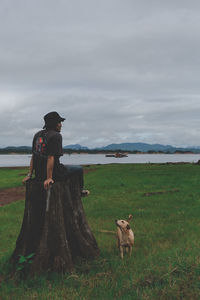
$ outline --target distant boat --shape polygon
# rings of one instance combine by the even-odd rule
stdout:
[[[119,158],[128,157],[128,155],[127,154],[123,154],[123,153],[118,152],[114,154],[107,154],[104,156],[108,157],[112,157]]]
[[[115,155],[116,158],[120,158],[127,157],[129,156],[126,154],[122,154],[124,153],[117,152]]]

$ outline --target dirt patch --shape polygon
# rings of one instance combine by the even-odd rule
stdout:
[[[6,205],[15,201],[20,200],[25,198],[25,187],[23,186],[18,187],[5,189],[1,189],[0,192],[0,207]]]
[[[11,188],[5,189],[0,189],[0,207],[11,203],[18,200],[25,199],[25,186],[20,186],[18,187]],[[86,174],[88,173],[96,170],[96,168],[84,168],[84,174]],[[27,174],[22,173],[18,175],[20,176],[24,176]],[[10,167],[13,169],[19,169],[19,167]],[[90,167],[89,165],[86,167]],[[21,170],[23,168],[22,166]]]

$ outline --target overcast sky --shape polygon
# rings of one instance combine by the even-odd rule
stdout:
[[[0,126],[1,130],[0,147],[15,145],[31,145],[33,134],[43,126],[43,116],[48,112],[56,110],[62,116],[66,117],[62,130],[63,146],[78,143],[88,147],[102,146],[112,143],[139,142],[169,144],[175,146],[200,146],[200,1],[188,0],[92,0],[1,0],[0,7]]]

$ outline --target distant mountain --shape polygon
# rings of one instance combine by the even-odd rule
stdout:
[[[98,148],[96,149],[107,150],[111,150],[132,151],[139,151],[144,152],[151,151],[168,151],[172,152],[176,150],[176,148],[169,145],[163,146],[165,145],[157,144],[138,143],[123,143],[119,144],[111,144],[104,147]]]
[[[7,146],[9,147],[1,148],[2,149],[8,151],[22,150],[23,151],[29,150],[29,151],[33,148],[29,146]]]
[[[153,151],[157,152],[159,151],[173,153],[177,151],[186,151],[195,153],[199,153],[200,152],[200,148],[199,146],[195,147],[184,147],[186,148],[178,147],[174,147],[170,145],[153,144],[141,143],[121,143],[119,144],[111,144],[104,147],[98,148],[97,149],[97,150],[112,151],[118,151],[116,150],[125,151],[137,151],[144,152]]]
[[[147,152],[151,151],[158,152],[160,151],[169,153],[173,153],[177,151],[187,152],[200,153],[200,148],[199,146],[193,147],[187,147],[183,148],[179,147],[174,147],[170,145],[155,144],[139,143],[121,143],[117,144],[110,144],[106,146],[95,148],[89,148],[85,146],[79,145],[81,144],[74,144],[68,145],[63,147],[64,150],[81,151],[96,151],[94,152],[103,151],[129,151],[133,152],[134,151]],[[32,148],[28,146],[20,146],[18,147],[14,146],[10,146],[5,148],[0,148],[0,153],[9,153],[13,152],[26,153],[26,152],[30,153]]]
[[[63,147],[63,149],[78,150],[89,150],[89,148],[84,146],[82,146],[79,144],[71,144],[73,145],[68,145]]]
[[[192,147],[188,148],[174,147],[170,145],[155,144],[139,143],[121,143],[119,144],[110,144],[106,146],[94,148],[90,148],[76,144],[65,146],[64,149],[72,150],[77,151],[83,150],[85,151],[89,150],[102,151],[118,151],[116,150],[123,151],[137,151],[144,152],[153,151],[157,152],[159,151],[173,153],[176,151],[190,151],[195,153],[199,153],[200,151],[200,147]]]
[[[0,149],[0,154],[4,154],[17,153],[24,154],[31,153],[32,151],[32,147],[26,146],[22,146],[16,147],[18,146],[7,146],[9,147],[1,148]]]

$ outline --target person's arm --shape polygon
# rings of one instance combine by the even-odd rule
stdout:
[[[26,177],[21,181],[23,182],[21,183],[26,184],[24,183],[32,177],[33,169],[33,155],[32,155],[30,163],[29,172]]]
[[[48,156],[47,165],[47,178],[44,182],[44,188],[47,189],[49,188],[50,184],[54,183],[54,182],[52,178],[53,174],[54,160],[54,156],[50,156],[52,155]]]

